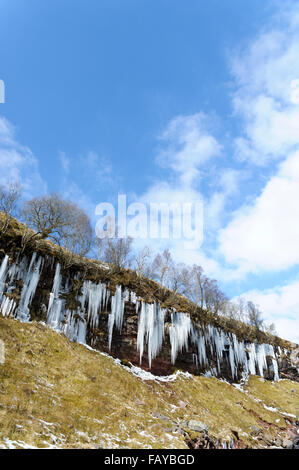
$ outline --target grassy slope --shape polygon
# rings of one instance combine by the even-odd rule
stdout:
[[[187,431],[184,421],[197,419],[209,425],[211,435],[227,442],[232,436],[232,430],[237,432],[241,440],[252,448],[264,445],[256,436],[256,428],[262,429],[273,435],[283,434],[286,425],[284,417],[280,412],[267,410],[257,399],[263,400],[266,405],[299,417],[299,384],[284,380],[274,384],[252,376],[244,393],[233,386],[213,378],[199,377],[189,378],[181,377],[170,383],[144,382],[108,357],[71,342],[42,324],[34,322],[25,324],[15,320],[0,317],[0,339],[5,343],[5,362],[0,367],[0,448],[9,446],[6,440],[14,441],[16,446],[30,445],[40,447],[54,445],[59,447],[142,448],[187,448],[184,436],[175,430],[177,423]],[[154,413],[164,415],[157,418]],[[192,439],[195,434],[188,431]]]
[[[187,298],[180,294],[176,294],[153,280],[137,274],[134,270],[128,269],[124,269],[117,271],[111,270],[111,266],[96,260],[76,255],[71,255],[69,251],[55,244],[49,240],[35,240],[30,246],[28,245],[24,253],[36,251],[43,255],[50,255],[64,265],[64,258],[72,258],[72,268],[65,273],[71,278],[73,274],[81,271],[84,275],[84,279],[89,279],[95,282],[105,282],[113,293],[116,285],[120,284],[134,291],[139,297],[148,302],[152,302],[157,299],[164,308],[172,307],[181,312],[189,313],[192,318],[202,324],[211,324],[222,328],[226,331],[235,333],[239,340],[248,340],[280,345],[281,347],[289,349],[291,347],[289,342],[277,337],[261,332],[257,333],[255,329],[251,326],[236,320],[230,319],[221,315],[219,316],[204,309],[202,310]],[[30,229],[16,219],[10,217],[9,228],[0,238],[0,251],[11,254],[20,250],[22,235],[26,232],[32,234],[36,233]],[[3,222],[4,215],[0,210],[0,223]],[[73,291],[71,298],[75,293]],[[77,283],[78,288],[81,286]]]

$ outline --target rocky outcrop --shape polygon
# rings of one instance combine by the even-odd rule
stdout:
[[[37,320],[45,322],[74,341],[85,343],[94,348],[108,353],[122,360],[152,371],[155,375],[168,375],[179,369],[195,374],[204,374],[223,377],[230,381],[239,381],[244,374],[257,374],[276,381],[280,374],[298,381],[298,348],[287,348],[274,344],[263,343],[244,338],[239,338],[235,332],[223,329],[218,326],[194,320],[185,312],[181,312],[170,306],[165,307],[157,300],[147,302],[131,289],[121,284],[110,287],[109,283],[91,279],[79,270],[64,272],[56,258],[50,254],[35,252],[24,255],[17,251],[9,255],[3,250],[0,262],[0,311],[3,316],[11,316],[23,321]]]

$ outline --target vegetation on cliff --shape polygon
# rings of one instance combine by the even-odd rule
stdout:
[[[257,327],[232,318],[214,313],[206,308],[203,308],[186,297],[165,287],[155,280],[146,277],[134,270],[120,267],[82,256],[71,252],[65,248],[45,239],[39,239],[29,235],[36,233],[14,218],[10,217],[9,223],[0,238],[0,250],[14,258],[21,252],[25,254],[35,251],[46,257],[51,255],[61,264],[64,274],[73,280],[74,296],[79,292],[83,280],[90,280],[94,282],[104,282],[113,293],[118,284],[128,288],[136,293],[142,299],[147,302],[159,301],[162,307],[174,308],[178,311],[188,313],[195,320],[203,324],[210,324],[221,328],[225,331],[234,333],[238,339],[274,344],[283,347],[290,348],[290,343],[257,328]],[[81,272],[80,281],[74,278]],[[68,301],[72,303],[71,293],[68,297]],[[26,240],[24,244],[24,234],[26,234]],[[0,213],[1,218],[5,216]]]

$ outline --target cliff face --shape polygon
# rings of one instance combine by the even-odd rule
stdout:
[[[95,349],[106,352],[126,363],[137,365],[158,375],[168,375],[179,369],[196,374],[204,373],[208,375],[223,377],[231,381],[238,381],[243,375],[254,374],[277,381],[279,376],[298,380],[298,349],[283,341],[276,341],[272,344],[247,338],[241,338],[232,329],[225,329],[214,323],[192,318],[187,312],[182,312],[169,305],[165,307],[159,299],[147,301],[134,291],[125,277],[110,283],[106,266],[94,265],[92,273],[82,267],[63,270],[51,247],[21,253],[11,239],[2,248],[0,255],[0,311],[2,315],[16,318],[23,321],[37,320],[47,323],[54,329],[66,335],[71,341],[85,343]]]

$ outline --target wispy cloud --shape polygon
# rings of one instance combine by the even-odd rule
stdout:
[[[265,290],[253,290],[243,293],[242,297],[248,300],[255,302],[261,309],[266,322],[270,323],[274,322],[279,334],[282,337],[287,338],[299,344],[299,331],[298,327],[299,321],[299,301],[298,297],[299,285],[299,281],[296,280],[288,284],[281,286],[277,286],[273,288]]]
[[[200,175],[200,169],[210,158],[221,156],[221,146],[208,130],[208,117],[203,113],[200,113],[192,115],[184,116],[179,116],[171,120],[167,127],[160,136],[160,140],[167,146],[160,151],[156,161],[161,165],[174,171],[180,180],[180,184],[189,187],[194,184]]]
[[[231,64],[232,73],[237,87],[233,95],[233,104],[235,116],[242,120],[244,133],[235,139],[235,146],[236,156],[243,161],[249,161],[259,165],[264,165],[274,160],[285,157],[286,153],[293,151],[299,145],[299,101],[298,97],[299,63],[298,57],[299,43],[299,5],[296,1],[291,7],[281,8],[279,21],[272,22],[268,28],[246,47],[237,54]]]
[[[59,153],[59,159],[63,170],[66,175],[68,175],[70,171],[71,161],[69,157],[67,157],[66,153],[61,151]]]
[[[33,154],[29,148],[21,145],[17,140],[15,134],[15,129],[9,121],[3,117],[0,117],[0,184],[6,185],[8,183],[12,181],[19,181],[21,184],[24,197],[29,198],[46,192],[48,186],[41,176],[39,169],[38,159]]]

